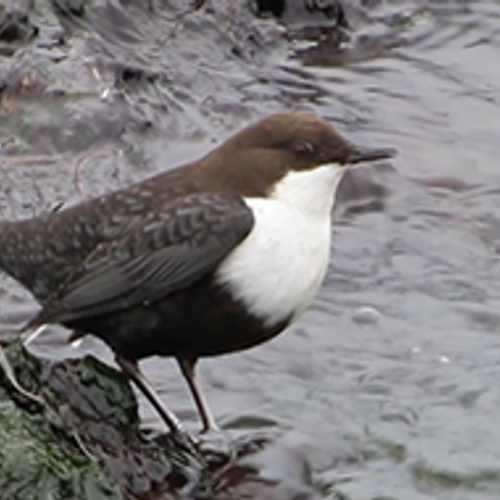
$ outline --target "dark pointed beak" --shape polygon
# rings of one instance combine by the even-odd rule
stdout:
[[[360,146],[353,145],[353,149],[346,159],[345,163],[348,164],[357,164],[357,163],[374,161],[392,158],[397,155],[397,150],[393,148],[368,148]]]

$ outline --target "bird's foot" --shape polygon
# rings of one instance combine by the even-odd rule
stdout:
[[[209,467],[214,469],[219,468],[234,459],[235,453],[230,437],[218,427],[212,427],[205,430],[198,436],[198,441],[197,446],[200,453]]]
[[[189,433],[182,429],[170,433],[171,440],[172,444],[180,450],[187,453],[192,456],[200,460],[204,460],[204,458],[200,448],[198,440]]]

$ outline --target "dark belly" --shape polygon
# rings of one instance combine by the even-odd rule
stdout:
[[[173,294],[166,298],[154,303],[148,303],[126,310],[71,323],[67,326],[83,333],[94,334],[108,344],[116,353],[129,359],[139,359],[154,355],[188,357],[200,357],[217,355],[245,349],[266,341],[275,336],[287,326],[288,320],[272,326],[266,326],[257,318],[248,314],[242,305],[231,299],[229,293],[213,285],[209,277],[186,290]]]

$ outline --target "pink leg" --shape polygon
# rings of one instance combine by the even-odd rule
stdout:
[[[186,380],[195,403],[203,425],[203,432],[211,430],[217,430],[218,427],[214,419],[204,396],[195,372],[196,359],[182,358],[177,358],[180,369],[183,375]]]

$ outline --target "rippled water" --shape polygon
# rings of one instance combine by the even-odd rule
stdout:
[[[184,118],[177,122],[175,112],[162,118],[162,127],[190,140],[167,145],[157,136],[145,136],[142,147],[125,135],[126,151],[99,150],[99,174],[85,169],[91,192],[104,178],[117,185],[165,167],[165,160],[190,159],[208,148],[209,139],[225,137],[233,127],[272,110],[298,105],[328,117],[356,142],[396,147],[400,151],[391,168],[373,171],[374,178],[385,186],[378,210],[354,210],[341,203],[336,213],[332,258],[325,285],[312,309],[284,334],[271,343],[244,353],[203,361],[199,367],[216,420],[236,434],[264,427],[305,452],[313,467],[316,484],[328,496],[340,491],[353,499],[499,499],[500,490],[500,333],[500,173],[500,1],[387,1],[367,10],[354,1],[347,9],[354,29],[338,50],[304,41],[267,46],[234,60],[207,47],[207,53],[180,68],[170,95],[164,81],[149,89],[151,102],[182,103]],[[166,402],[194,429],[199,424],[173,361],[155,359],[144,362],[144,369]],[[7,193],[18,214],[52,206],[44,200],[73,200],[88,188],[65,188],[62,194],[49,178],[41,201],[20,202],[17,177]],[[23,292],[10,286],[1,299],[10,307],[3,323],[11,323],[35,306]],[[72,355],[78,352],[63,345],[64,334],[55,328],[37,340],[35,347],[41,354]],[[154,107],[143,92],[131,106],[131,115],[151,113]],[[78,351],[103,353],[103,347],[94,339],[85,339]],[[161,425],[145,403],[142,408],[146,424]],[[258,29],[273,34],[275,22],[264,19]],[[190,61],[192,47],[182,48],[179,35],[179,57]],[[50,177],[50,167],[36,165],[38,176]],[[227,37],[243,28],[228,21]],[[124,170],[132,157],[141,168]],[[187,83],[186,96],[178,88],[184,77]]]

